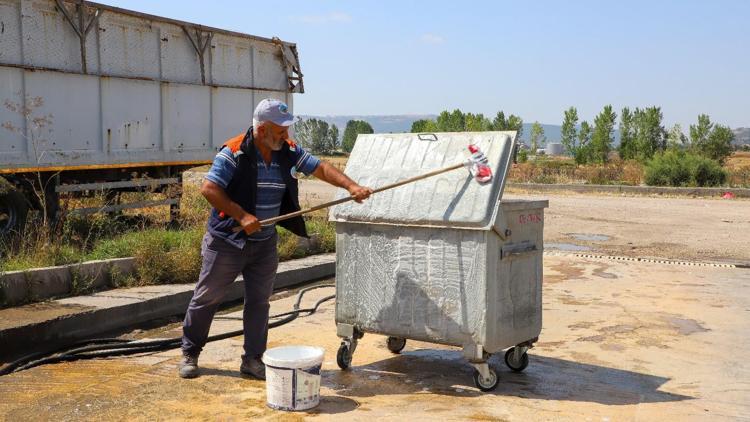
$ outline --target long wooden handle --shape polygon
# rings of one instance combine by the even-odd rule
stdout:
[[[351,196],[321,204],[316,206],[291,213],[275,217],[260,221],[261,226],[270,225],[281,221],[299,216],[322,209],[350,201],[355,200],[355,197]],[[386,185],[373,190],[373,194],[411,183],[463,167],[466,163],[460,163],[451,166],[436,170],[417,176]],[[233,228],[233,232],[239,232],[244,229],[240,226]]]

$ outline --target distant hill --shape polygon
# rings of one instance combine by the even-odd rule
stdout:
[[[310,118],[314,118],[322,120],[330,124],[335,124],[339,129],[340,136],[343,136],[343,132],[349,120],[363,120],[368,122],[376,133],[396,133],[409,132],[414,121],[422,119],[435,119],[437,115],[349,115],[323,116],[301,115],[300,117],[304,119]]]
[[[427,115],[345,115],[325,116],[301,115],[300,117],[305,119],[310,118],[315,118],[325,121],[330,124],[334,124],[339,128],[339,132],[343,137],[343,132],[349,120],[363,120],[368,122],[373,128],[376,133],[400,133],[409,132],[414,121],[422,119],[436,119],[436,115],[425,114]],[[559,142],[560,138],[561,130],[559,125],[542,124],[545,131],[545,136],[549,142]],[[531,128],[531,123],[525,123],[523,129],[522,140],[528,141]]]
[[[734,143],[737,145],[750,145],[750,128],[738,128],[734,129],[735,139]]]

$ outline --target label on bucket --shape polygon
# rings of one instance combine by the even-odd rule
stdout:
[[[304,370],[297,370],[296,379],[296,387],[295,408],[300,409],[305,409],[316,406],[319,402],[320,378],[320,367],[315,367]]]
[[[319,404],[320,377],[320,366],[303,369],[296,369],[267,366],[266,377],[267,403],[270,407],[281,410],[303,410],[313,408]]]
[[[266,376],[267,398],[267,402],[271,407],[284,410],[294,410],[293,396],[292,392],[294,388],[293,382],[294,380],[294,370],[286,368],[275,368],[267,367]]]

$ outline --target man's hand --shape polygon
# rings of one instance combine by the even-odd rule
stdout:
[[[357,184],[353,184],[347,189],[351,195],[354,197],[356,202],[361,203],[366,199],[373,193],[372,189],[368,187],[364,187]]]
[[[261,229],[260,221],[253,215],[246,212],[239,221],[239,223],[247,235],[249,235]]]

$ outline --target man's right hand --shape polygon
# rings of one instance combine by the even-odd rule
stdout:
[[[239,223],[247,235],[249,235],[261,229],[260,221],[253,215],[246,212]]]

